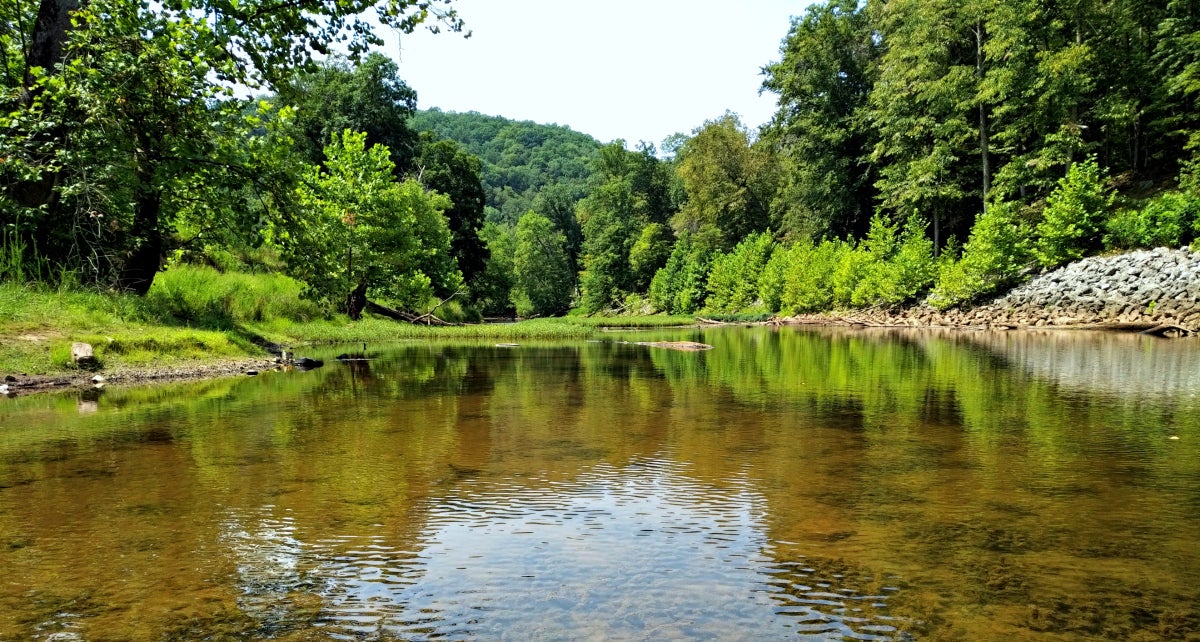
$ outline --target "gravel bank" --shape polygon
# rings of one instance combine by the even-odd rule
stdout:
[[[1124,329],[1179,335],[1200,332],[1200,253],[1187,249],[1158,248],[1111,256],[1090,257],[1035,277],[1028,282],[984,304],[941,311],[924,304],[898,311],[866,310],[835,316],[834,321],[867,325],[928,327],[1018,328],[1037,327],[1068,327]],[[816,317],[798,317],[784,322],[813,323]]]

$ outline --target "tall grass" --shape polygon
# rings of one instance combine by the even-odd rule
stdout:
[[[165,321],[170,319],[196,326],[219,329],[229,329],[241,324],[276,319],[284,319],[295,322],[307,322],[327,316],[316,303],[301,299],[303,284],[280,274],[250,274],[234,272],[222,273],[211,267],[195,265],[177,265],[159,275],[145,298],[148,309]]]

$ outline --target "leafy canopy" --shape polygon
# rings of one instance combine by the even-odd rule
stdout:
[[[450,252],[450,234],[443,212],[451,206],[448,198],[429,192],[416,181],[396,182],[388,150],[382,146],[365,147],[365,134],[346,131],[326,148],[325,170],[314,168],[308,180],[301,183],[297,193],[304,215],[293,219],[282,240],[292,275],[306,284],[308,297],[335,305],[356,290],[406,309],[421,309],[436,289],[455,289],[462,283]]]

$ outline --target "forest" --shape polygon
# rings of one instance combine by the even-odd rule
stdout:
[[[44,0],[9,7],[0,34],[4,74],[0,113],[0,280],[29,287],[78,288],[147,295],[162,272],[198,266],[224,273],[287,275],[325,315],[383,314],[408,319],[439,309],[458,320],[591,314],[778,315],[925,302],[940,308],[970,305],[1044,270],[1096,253],[1195,243],[1200,233],[1200,4],[1194,0],[1077,0],[1055,4],[1031,0],[826,0],[812,4],[790,24],[775,61],[764,61],[762,89],[779,103],[772,121],[754,130],[729,112],[660,143],[599,142],[568,127],[422,109],[395,62],[370,50],[380,38],[362,12],[376,9],[381,23],[404,31],[465,29],[448,0],[395,0],[377,7],[368,0],[175,0],[147,5],[126,0]]]

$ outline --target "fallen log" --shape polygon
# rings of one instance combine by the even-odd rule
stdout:
[[[429,313],[419,315],[412,313],[387,307],[367,299],[365,307],[366,310],[375,314],[396,320],[417,324],[422,323],[429,325],[447,326],[462,325],[455,323],[447,322]]]

